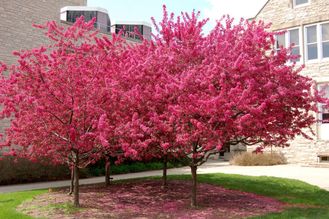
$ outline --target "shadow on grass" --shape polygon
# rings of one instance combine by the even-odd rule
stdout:
[[[225,174],[218,173],[214,174],[202,174],[198,175],[198,182],[206,183],[210,183],[216,185],[222,186],[229,189],[238,190],[242,191],[255,193],[261,195],[272,197],[284,202],[294,204],[316,205],[325,207],[329,207],[329,192],[316,186],[314,186],[298,180],[287,179],[283,178],[261,176],[257,177],[246,176],[233,174]],[[192,178],[188,175],[174,175],[169,177],[169,179],[180,179],[189,180]]]
[[[274,213],[268,214],[264,216],[259,216],[247,218],[250,219],[290,219],[294,218],[303,219],[328,219],[329,217],[329,209],[322,208],[290,208],[280,213]]]

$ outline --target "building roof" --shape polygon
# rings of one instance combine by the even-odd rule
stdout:
[[[260,13],[265,7],[269,2],[271,0],[267,0],[258,12],[254,17],[249,18],[249,20],[252,20],[257,17]]]
[[[65,12],[66,11],[97,11],[102,12],[108,14],[108,11],[105,9],[100,7],[96,7],[82,6],[67,6],[62,8],[61,9],[61,13]]]
[[[142,25],[150,27],[151,27],[153,26],[149,23],[144,21],[115,21],[114,20],[113,25],[117,25],[115,24],[120,25]]]

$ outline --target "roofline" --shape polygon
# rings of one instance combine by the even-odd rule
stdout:
[[[110,25],[144,25],[149,27],[153,27],[152,26],[150,23],[143,21],[115,21]]]
[[[82,6],[64,6],[66,7],[62,7],[60,11],[62,13],[66,11],[97,11],[102,12],[108,14],[108,11],[104,8],[98,7]]]
[[[133,39],[128,37],[124,37],[125,40],[129,43],[139,43],[143,42],[141,40]],[[102,34],[109,36],[111,38],[113,33],[109,32],[102,31],[98,29],[97,29],[101,35]],[[62,20],[59,21],[64,24],[72,26],[71,25],[74,23],[72,22]]]
[[[267,0],[265,4],[263,6],[254,17],[248,18],[248,20],[252,20],[256,18],[261,12],[269,2],[271,0]]]

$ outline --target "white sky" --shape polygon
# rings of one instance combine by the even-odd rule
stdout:
[[[210,18],[210,22],[205,29],[210,29],[214,25],[215,21],[219,19],[224,15],[228,14],[233,17],[239,20],[240,17],[249,18],[254,17],[266,2],[268,0],[88,0],[88,5],[93,6],[102,7],[108,10],[111,21],[119,20],[122,21],[145,21],[150,23],[150,17],[154,16],[157,21],[160,21],[162,17],[162,5],[166,5],[169,12],[173,12],[178,15],[182,12],[190,12],[194,9],[201,12],[201,18]]]
[[[236,18],[244,17],[245,18],[249,18],[254,17],[266,2],[268,0],[204,0],[207,1],[210,5],[211,6],[204,9],[205,16],[215,20],[218,19],[218,18],[220,14],[228,14]]]

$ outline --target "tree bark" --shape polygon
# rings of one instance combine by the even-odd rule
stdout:
[[[79,160],[79,155],[77,152],[75,153],[76,157],[74,165],[74,206],[76,207],[80,207],[79,200],[79,166],[78,168]]]
[[[108,186],[110,185],[110,169],[111,163],[110,165],[110,160],[107,156],[105,159],[105,185]]]
[[[165,189],[167,186],[167,165],[168,161],[167,159],[167,155],[164,155],[163,162],[163,174],[162,179],[163,183],[162,185]]]
[[[197,166],[191,165],[190,168],[191,168],[192,180],[192,185],[191,202],[191,207],[193,207],[193,208],[197,206],[197,198],[196,200],[197,194]]]
[[[71,177],[70,190],[68,194],[71,195],[73,194],[74,186],[74,167],[71,166],[70,169],[71,173]]]

